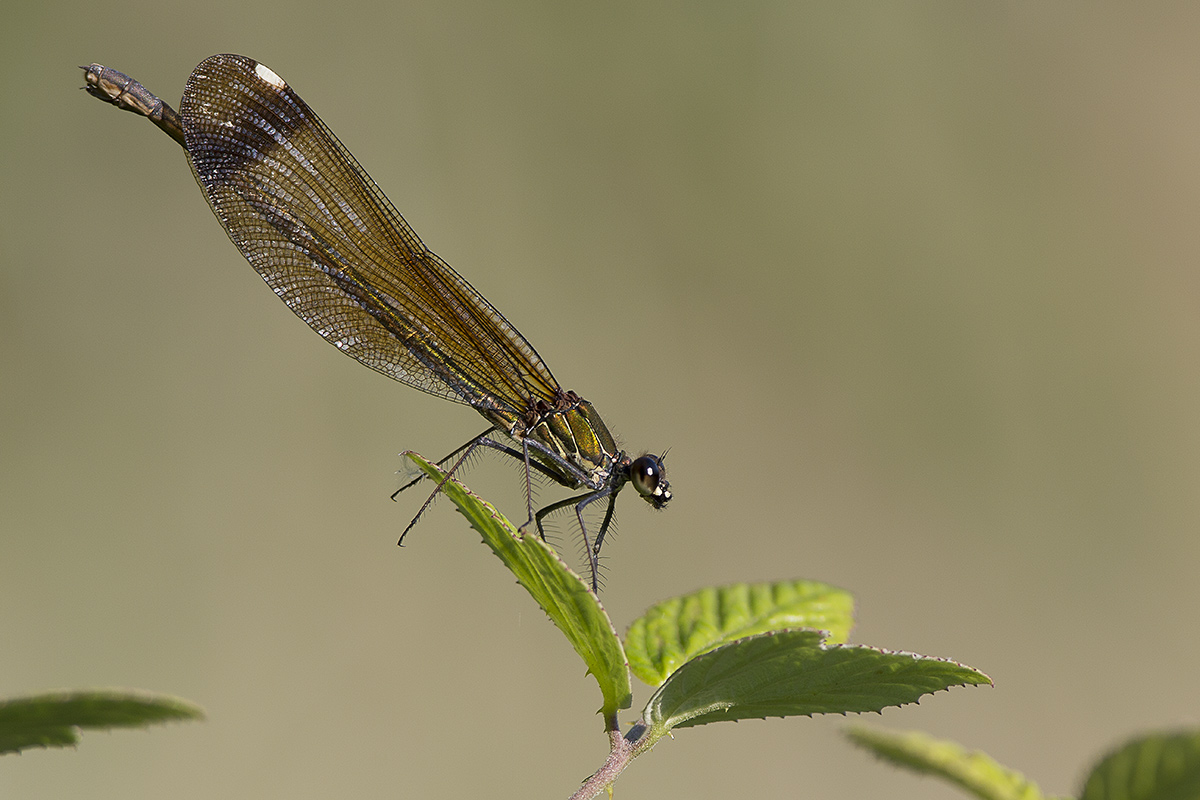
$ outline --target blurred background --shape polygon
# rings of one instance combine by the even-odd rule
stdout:
[[[1198,723],[1196,612],[1200,595],[1200,7],[1081,3],[799,5],[794,3],[211,2],[192,7],[142,0],[115,5],[52,0],[8,6],[0,33],[6,93],[0,125],[0,697],[53,688],[123,686],[177,694],[207,708],[208,721],[138,732],[87,733],[77,750],[31,752],[0,763],[0,795],[23,798],[566,797],[605,757],[598,691],[575,654],[447,502],[438,503],[401,550],[394,542],[424,497],[412,492],[391,503],[404,448],[439,457],[483,428],[477,413],[398,385],[335,352],[275,298],[220,231],[177,146],[147,122],[87,97],[77,65],[96,61],[129,73],[176,106],[191,68],[213,52],[243,53],[270,65],[323,116],[433,250],[457,268],[533,342],[563,385],[591,399],[629,450],[668,453],[675,502],[661,515],[623,496],[602,600],[621,630],[650,603],[709,584],[796,577],[827,580],[858,596],[857,642],[959,659],[991,674],[995,688],[956,689],[862,722],[928,731],[987,751],[1056,793],[1070,793],[1101,751],[1142,730]],[[878,764],[840,739],[843,717],[721,724],[682,732],[633,765],[617,785],[620,796],[953,798],[957,792]],[[513,517],[522,512],[519,471],[487,457],[462,477]],[[639,684],[627,724],[650,696]]]

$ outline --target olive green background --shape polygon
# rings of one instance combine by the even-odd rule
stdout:
[[[715,583],[809,576],[851,589],[860,601],[855,641],[959,659],[991,674],[996,687],[955,690],[862,722],[928,731],[987,751],[1057,793],[1074,792],[1088,763],[1126,735],[1198,722],[1200,565],[1200,7],[1079,2],[804,4],[254,2],[8,3],[0,17],[0,617],[0,696],[64,687],[125,686],[177,694],[204,705],[209,721],[144,732],[88,733],[77,750],[34,752],[0,761],[0,796],[19,798],[566,797],[606,754],[597,691],[576,656],[448,504],[439,502],[401,550],[394,541],[423,498],[389,500],[406,447],[437,457],[484,428],[476,413],[396,384],[336,353],[272,296],[213,220],[177,146],[147,122],[87,97],[77,65],[97,61],[129,73],[175,104],[192,67],[214,52],[244,53],[271,66],[325,118],[436,253],[460,270],[534,343],[563,385],[589,398],[630,451],[668,451],[675,501],[660,515],[623,496],[602,599],[620,628],[660,598]],[[834,717],[725,724],[685,731],[633,765],[617,785],[620,797],[956,798],[949,788],[889,769],[841,741]],[[518,470],[489,456],[464,475],[467,483],[516,517],[522,508]]]

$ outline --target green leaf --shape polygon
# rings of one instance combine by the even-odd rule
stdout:
[[[1200,797],[1200,729],[1172,733],[1155,734],[1135,739],[1103,758],[1087,778],[1082,794],[1082,800],[1193,800]]]
[[[131,691],[105,690],[57,692],[0,700],[0,754],[14,752],[33,747],[67,746],[79,742],[78,728],[103,729],[122,727],[146,727],[151,724],[178,720],[203,718],[203,711],[198,707],[178,698]]]
[[[781,716],[875,711],[916,701],[920,696],[956,685],[991,683],[986,675],[956,662],[917,655],[853,645],[823,646],[821,631],[795,630],[760,634],[721,646],[680,666],[654,694],[642,715],[654,732],[652,739],[672,729],[720,721]]]
[[[568,639],[600,686],[603,698],[602,712],[607,718],[630,706],[632,698],[629,670],[625,655],[612,623],[596,596],[584,581],[559,558],[555,551],[542,541],[535,530],[521,533],[490,504],[480,499],[454,479],[446,482],[443,489],[495,553]],[[409,452],[408,456],[437,483],[445,476],[443,472],[417,454]]]
[[[1004,767],[982,752],[970,752],[953,742],[936,739],[922,732],[897,732],[857,726],[844,732],[851,741],[873,752],[882,759],[917,772],[941,777],[984,800],[1042,800],[1043,795],[1036,785],[1020,774]]]
[[[625,637],[625,647],[633,674],[649,685],[658,686],[684,662],[716,647],[744,637],[773,630],[800,628],[821,629],[828,632],[827,640],[831,643],[845,642],[853,625],[853,597],[843,590],[815,581],[789,580],[770,583],[742,584],[708,588],[664,601],[652,607],[631,625]]]

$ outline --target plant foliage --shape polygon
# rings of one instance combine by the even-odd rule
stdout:
[[[53,692],[0,700],[0,754],[17,752],[34,747],[59,747],[75,745],[79,740],[80,729],[104,729],[142,727],[176,720],[203,719],[203,711],[198,707],[176,697],[119,690]]]

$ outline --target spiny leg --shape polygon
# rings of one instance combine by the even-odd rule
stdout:
[[[544,465],[530,458],[528,439],[522,439],[522,450],[519,451],[510,446],[492,439],[485,435],[478,440],[478,444],[495,449],[523,463],[525,467],[525,476],[528,519],[517,530],[523,531],[536,520],[533,508],[531,471],[536,470],[559,482],[563,481],[556,473]]]
[[[614,492],[609,495],[609,500],[605,515],[596,539],[594,546],[594,553],[598,556],[606,535],[609,530],[614,514],[617,494]]]
[[[537,462],[531,460],[529,450],[529,441],[526,437],[521,439],[522,447],[521,451],[487,437],[486,433],[478,439],[478,444],[493,448],[522,462],[525,468],[525,476],[528,519],[517,530],[524,531],[534,520],[534,514],[532,498],[532,489],[531,470],[536,468],[553,478],[557,478],[554,473]]]
[[[436,465],[440,468],[444,468],[445,463],[462,451],[469,448],[473,449],[477,444],[496,428],[493,426],[478,435],[436,462]],[[398,489],[390,496],[394,502],[399,494],[415,485],[421,481],[429,477],[422,472],[420,475]]]
[[[590,497],[581,502],[576,506],[576,512],[589,562],[589,566],[591,574],[591,589],[594,594],[598,594],[598,559],[596,551],[590,545],[586,528],[583,516],[583,509],[590,499]]]
[[[606,513],[600,536],[602,537],[611,520],[616,497],[611,486],[610,486],[585,496],[576,506],[576,511],[589,561],[592,579],[591,584],[593,593],[598,594],[598,557],[600,538],[598,538],[594,548],[589,541],[583,515],[584,508],[591,503],[603,497],[609,497],[609,508]]]
[[[527,463],[529,468],[537,471],[546,477],[558,483],[569,486],[558,473],[538,461],[530,459],[526,462],[523,452],[501,442],[488,437],[486,432],[477,439],[477,444],[494,449],[522,463]]]
[[[613,515],[615,496],[610,487],[597,491],[575,496],[552,504],[541,509],[536,513],[535,518],[539,533],[544,541],[545,537],[542,521],[546,516],[568,506],[574,506],[591,572],[591,588],[594,593],[598,593],[598,546],[594,546],[589,537],[583,513],[587,505],[603,497],[610,497],[610,502],[601,531],[605,533]]]
[[[417,513],[403,531],[397,545],[402,546],[403,540],[407,534],[416,524],[423,514],[453,475],[475,448],[486,441],[485,435],[481,435],[454,452],[462,451],[462,454],[450,469],[445,471],[444,475]],[[414,485],[415,480],[401,489]]]
[[[525,523],[520,526],[518,530],[522,532],[534,521],[534,514],[532,498],[531,467],[531,462],[528,438],[522,438],[522,449],[525,468],[525,476],[528,518]]]
[[[526,495],[529,518],[519,529],[523,530],[535,522],[540,537],[544,542],[546,538],[542,520],[548,514],[576,503],[576,512],[592,575],[592,590],[598,592],[597,561],[598,544],[593,548],[582,513],[584,508],[599,497],[614,496],[611,488],[572,497],[543,508],[535,513],[533,509],[531,471],[535,470],[561,484],[570,486],[570,478],[583,482],[586,477],[579,469],[540,444],[527,438],[521,438],[522,449],[518,450],[502,442],[492,439],[487,435],[498,429],[493,426],[438,461],[437,465],[446,473],[402,534],[398,543],[402,545],[403,539],[419,520],[438,494],[476,448],[482,446],[494,449],[523,463],[526,469]],[[555,461],[569,478],[531,457],[530,449],[536,449]],[[613,514],[613,503],[611,499],[601,530],[601,539],[609,527]],[[401,487],[391,495],[393,500],[402,492],[429,476],[422,475]],[[458,453],[463,453],[447,471],[444,465]]]
[[[542,521],[546,516],[559,510],[573,505],[582,498],[589,496],[590,494],[573,496],[544,507],[535,513],[535,519],[540,538],[546,542],[546,538]]]
[[[542,509],[535,514],[533,507],[531,474],[534,470],[560,484],[570,487],[576,487],[586,482],[586,476],[579,468],[566,461],[543,445],[528,438],[521,438],[522,449],[519,451],[504,443],[492,439],[486,435],[479,437],[478,444],[495,449],[523,463],[525,467],[527,509],[529,516],[525,523],[519,526],[519,530],[523,531],[532,523],[536,521],[539,534],[543,541],[547,540],[540,520],[548,513],[570,505],[582,495],[564,500]],[[560,467],[560,472],[531,457],[531,450],[536,450],[552,460]]]
[[[488,434],[498,429],[491,427],[435,463],[445,471],[445,475],[403,532],[398,543],[402,545],[405,536],[413,528],[447,482],[457,471],[474,450],[481,445],[495,449],[525,464],[527,469],[526,476],[527,502],[529,518],[521,528],[527,527],[534,519],[532,504],[532,489],[528,470],[532,468],[556,480],[560,480],[553,471],[536,461],[530,461],[527,449],[525,453],[489,438]],[[429,477],[423,474],[398,489],[390,497],[394,500],[402,492]],[[461,456],[447,471],[445,464],[461,452]]]

